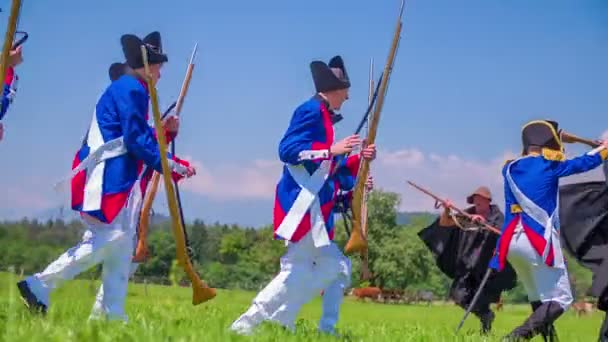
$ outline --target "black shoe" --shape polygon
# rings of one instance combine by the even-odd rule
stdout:
[[[483,335],[487,335],[491,331],[493,320],[494,322],[495,316],[495,315],[492,311],[488,311],[487,313],[479,317],[481,324],[481,334]]]
[[[516,338],[523,340],[529,340],[538,334],[542,334],[545,341],[557,341],[557,336],[552,323],[565,312],[557,302],[546,302],[539,305],[523,324],[513,330],[506,338],[512,338],[505,341],[518,341]],[[534,309],[535,304],[533,302],[532,304]]]
[[[543,339],[544,342],[558,342],[558,339],[555,327],[553,324],[548,324],[541,328],[540,333],[542,335]],[[536,302],[531,302],[531,304],[533,311],[534,311],[540,307],[541,307],[542,303],[541,301],[534,301]]]
[[[600,342],[608,342],[608,313],[607,313],[604,318],[604,320],[600,329],[598,340]]]
[[[47,306],[38,300],[36,296],[32,293],[27,282],[24,280],[17,283],[18,288],[23,301],[27,308],[32,312],[36,313],[40,313],[44,315],[47,313]]]
[[[549,324],[544,331],[540,331],[543,337],[546,342],[557,342],[559,341],[555,327],[553,324]]]

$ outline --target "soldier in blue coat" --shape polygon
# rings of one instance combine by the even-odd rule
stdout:
[[[86,229],[81,242],[65,252],[43,270],[20,281],[17,285],[27,307],[34,312],[46,313],[51,303],[51,293],[63,283],[97,264],[101,264],[103,289],[100,293],[91,318],[101,318],[127,320],[125,309],[129,274],[133,269],[131,261],[133,253],[136,222],[139,217],[146,181],[140,178],[145,165],[162,174],[161,157],[155,132],[148,124],[149,89],[145,79],[142,45],[146,47],[151,76],[154,84],[159,80],[162,65],[169,60],[162,50],[160,32],[152,32],[143,39],[131,34],[122,35],[121,42],[128,69],[110,71],[110,77],[115,80],[107,87],[96,104],[89,129],[74,159],[70,178],[73,210],[79,212]],[[193,176],[196,172],[187,162],[168,154],[172,177],[176,179]],[[177,125],[170,125],[165,121],[165,134],[172,137],[177,133]]]
[[[10,52],[8,63],[4,77],[4,81],[2,97],[2,106],[0,109],[0,142],[3,138],[4,132],[4,127],[2,122],[7,112],[15,97],[17,89],[18,77],[14,69],[23,62],[22,51],[22,47],[20,46]]]
[[[506,163],[502,171],[505,182],[505,218],[501,236],[497,242],[496,253],[489,266],[500,271],[504,268],[507,260],[515,269],[527,292],[533,311],[527,320],[508,335],[505,340],[528,340],[540,333],[546,340],[556,338],[553,323],[571,305],[573,298],[559,237],[559,203],[558,198],[559,178],[585,172],[600,166],[608,157],[608,150],[604,149],[598,153],[588,153],[572,159],[565,159],[563,147],[557,122],[552,121],[538,120],[529,122],[523,127],[522,134],[523,149],[521,157]],[[608,141],[604,141],[603,146],[608,148]]]
[[[287,252],[281,259],[281,271],[254,299],[249,309],[232,324],[231,329],[238,333],[249,334],[264,321],[274,321],[291,330],[295,329],[295,320],[302,306],[323,290],[323,314],[319,324],[319,331],[334,334],[344,290],[349,284],[351,273],[350,261],[333,242],[336,195],[339,190],[349,191],[354,187],[361,159],[375,160],[376,150],[373,144],[361,148],[360,153],[344,157],[363,144],[357,134],[339,141],[335,139],[333,125],[341,118],[335,113],[347,99],[350,83],[342,58],[336,55],[328,64],[321,61],[313,61],[310,66],[317,94],[294,110],[288,129],[279,143],[279,157],[284,164],[283,173],[276,187],[274,214],[274,237],[286,241]]]

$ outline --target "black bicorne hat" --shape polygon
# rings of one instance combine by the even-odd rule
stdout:
[[[339,56],[335,56],[330,60],[329,65],[321,61],[313,61],[310,65],[312,75],[315,86],[317,92],[326,92],[336,90],[350,88],[350,82],[342,58]]]
[[[168,58],[166,54],[163,53],[160,33],[156,31],[149,34],[142,40],[138,37],[132,34],[126,34],[121,37],[121,43],[126,62],[129,67],[136,69],[144,67],[143,58],[141,51],[141,45],[146,45],[148,56],[148,64],[159,64],[168,62]]]
[[[561,140],[559,127],[557,122],[549,120],[537,120],[527,123],[522,130],[522,135],[523,153],[525,154],[529,146],[536,146],[560,152],[563,152],[563,145]]]
[[[125,74],[127,66],[123,63],[118,63],[118,62],[112,64],[109,69],[109,76],[111,81],[115,81],[119,79],[121,76]]]

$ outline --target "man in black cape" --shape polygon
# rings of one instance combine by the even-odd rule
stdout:
[[[463,211],[473,215],[473,221],[463,218],[456,218],[450,217],[451,202],[447,201],[443,204],[444,210],[440,218],[436,219],[430,226],[419,232],[419,236],[434,255],[438,266],[441,271],[453,280],[450,290],[450,297],[460,306],[466,310],[470,304],[487,270],[489,262],[493,255],[498,235],[492,232],[481,229],[476,221],[484,221],[490,225],[501,228],[504,220],[504,215],[497,206],[491,203],[491,193],[487,187],[480,187],[467,198],[467,202],[474,205]],[[491,326],[495,316],[490,307],[490,303],[498,303],[502,291],[509,290],[515,287],[517,279],[514,269],[508,264],[503,272],[493,273],[486,284],[472,311],[480,320],[482,333],[486,334],[491,330]]]
[[[562,245],[579,263],[593,272],[593,280],[589,294],[597,298],[597,308],[608,313],[608,187],[606,181],[592,181],[565,185],[560,187],[560,225]],[[608,342],[608,315],[601,326],[598,340],[602,342]],[[604,174],[608,175],[608,165],[604,162]]]

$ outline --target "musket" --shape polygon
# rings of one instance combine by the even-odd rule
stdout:
[[[368,210],[367,201],[369,193],[370,192],[366,190],[361,206],[361,227],[364,239],[367,240],[368,216]],[[366,248],[361,255],[361,272],[360,276],[361,280],[366,281],[371,278],[371,273],[369,267],[369,258],[368,251]],[[377,94],[374,90],[374,86],[373,71],[374,66],[373,59],[370,59],[369,81],[369,85],[368,104],[371,105],[374,100],[374,95]]]
[[[189,86],[194,66],[194,62],[197,50],[198,43],[195,43],[184,81],[183,81],[181,90],[178,99],[176,109],[176,114],[178,117],[181,113],[182,108]],[[178,184],[178,181],[174,180],[175,189],[177,201],[178,204],[180,217],[183,224],[183,232],[188,255],[192,261],[194,253],[189,240],[184,218],[182,202]],[[172,155],[176,155],[176,146],[174,138],[171,144],[171,151]]]
[[[145,195],[141,210],[137,228],[137,244],[135,253],[132,259],[133,262],[142,263],[146,261],[149,255],[147,240],[149,228],[152,206],[157,192],[160,179],[159,175],[155,170],[150,180],[150,184],[145,194]],[[177,102],[173,102],[163,114],[161,118],[162,119],[169,115],[171,111],[175,108]],[[141,174],[146,174],[148,169]],[[180,213],[181,211],[181,203],[179,203],[180,207]],[[187,239],[186,239],[187,245],[189,245]],[[183,215],[182,220],[183,222]]]
[[[355,252],[364,253],[367,249],[368,244],[362,230],[362,216],[361,209],[364,198],[369,171],[369,160],[362,160],[360,168],[353,191],[352,210],[352,221],[353,225],[350,237],[344,249],[345,253],[348,254]],[[369,130],[367,140],[367,144],[374,144],[377,132],[381,112],[388,87],[388,82],[392,71],[397,50],[401,36],[402,18],[404,7],[404,0],[402,0],[390,51],[387,59],[379,86],[378,97],[375,104],[374,112],[369,124]]]
[[[492,268],[488,268],[483,278],[479,287],[458,326],[455,332],[458,332],[463,325],[466,319],[474,307],[486,284],[492,272]],[[435,200],[435,208],[439,209],[438,208],[442,206],[446,207],[446,201],[426,189],[425,189],[410,181],[407,181],[408,184],[431,197]],[[500,230],[494,227],[483,222],[477,223],[485,229],[499,235],[501,234]],[[460,209],[454,206],[449,207],[460,215],[472,221],[472,216]],[[453,217],[454,220],[457,224],[457,218]],[[457,225],[462,228],[458,223]]]
[[[147,49],[145,45],[141,45],[141,49],[143,57],[147,83],[149,89],[155,128],[157,136],[161,160],[162,173],[172,223],[172,227],[175,238],[176,246],[176,258],[178,263],[183,269],[191,282],[193,290],[193,297],[192,304],[196,305],[209,300],[215,297],[216,293],[215,289],[211,288],[203,281],[195,270],[187,254],[187,250],[184,235],[184,226],[178,211],[178,206],[168,161],[166,148],[167,146],[159,108],[157,94],[155,86],[150,75],[148,60]]]
[[[602,144],[598,141],[589,139],[582,138],[575,135],[562,130],[560,133],[560,137],[563,142],[568,143],[573,143],[575,142],[584,144],[594,148],[598,147]]]
[[[13,45],[11,49],[12,50],[14,50],[21,45],[26,42],[29,37],[28,33],[24,31],[16,31],[15,34],[19,34],[22,35]]]
[[[140,215],[138,229],[138,240],[136,250],[133,259],[134,262],[144,262],[149,255],[147,243],[147,239],[149,228],[149,219],[152,205],[156,195],[160,178],[160,174],[154,171],[150,181],[151,183],[149,189],[146,193]],[[177,101],[163,114],[162,119],[169,114],[172,109],[175,108],[175,115],[179,116],[181,112],[186,95],[188,90],[192,75],[197,48],[196,42],[192,53]],[[178,184],[176,180],[174,182],[181,221],[185,224]],[[185,225],[183,232],[189,257],[192,259],[192,253]],[[175,138],[171,144],[171,153],[175,156]]]
[[[21,6],[21,0],[13,0],[12,2],[10,14],[8,21],[2,52],[0,56],[0,74],[4,80],[6,72],[10,51],[23,43],[27,38],[27,34],[19,41],[19,45],[13,43],[14,38],[16,31],[20,14]],[[0,100],[0,113],[2,108],[2,104]]]
[[[431,197],[435,200],[435,208],[438,208],[442,206],[446,207],[446,201],[424,188],[410,181],[407,181],[408,184]],[[454,211],[459,215],[464,217],[473,222],[473,216],[470,214],[454,206],[450,206],[449,208]],[[498,235],[502,234],[500,230],[484,222],[476,222],[479,225],[483,228]]]
[[[469,314],[471,313],[476,304],[478,299],[483,291],[487,282],[493,271],[492,268],[488,268],[486,272],[483,277],[479,287],[475,294],[466,311],[464,315],[456,329],[456,333],[460,330]]]

